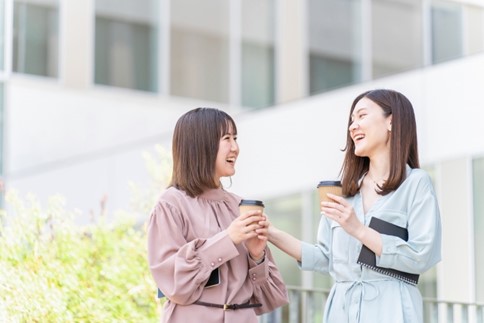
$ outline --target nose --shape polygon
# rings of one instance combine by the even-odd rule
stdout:
[[[231,141],[231,151],[238,151],[238,144],[233,138]]]
[[[349,130],[350,132],[358,128],[359,126],[359,124],[355,121],[351,122],[351,123],[349,127]]]

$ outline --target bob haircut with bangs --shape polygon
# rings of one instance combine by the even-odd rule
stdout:
[[[169,186],[175,187],[186,192],[189,196],[194,197],[198,196],[206,190],[219,187],[220,183],[216,183],[214,178],[215,174],[215,165],[219,147],[220,139],[231,130],[235,136],[238,132],[234,120],[225,112],[214,108],[200,107],[187,112],[179,118],[175,126],[172,143],[173,167],[172,178]]]
[[[419,163],[416,122],[413,107],[407,97],[397,91],[385,89],[378,89],[365,92],[356,97],[351,107],[348,123],[347,131],[346,147],[342,150],[346,152],[343,164],[340,173],[343,175],[341,179],[344,196],[354,196],[359,190],[359,181],[364,174],[369,171],[369,158],[356,156],[354,143],[350,135],[349,128],[352,122],[351,116],[356,105],[362,98],[367,98],[375,103],[382,108],[385,117],[392,115],[392,120],[390,146],[390,172],[387,181],[376,191],[381,195],[385,195],[397,189],[403,182],[406,178],[406,167],[407,163],[411,168],[420,168]]]

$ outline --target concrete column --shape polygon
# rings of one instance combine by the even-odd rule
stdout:
[[[93,0],[59,0],[60,21],[59,23],[60,39],[59,43],[60,51],[60,82],[66,86],[80,88],[88,88],[93,82],[94,60],[94,17],[95,13]]]
[[[307,73],[306,40],[306,2],[295,0],[281,0],[277,2],[277,41],[276,46],[277,50],[276,65],[276,76],[277,80],[276,89],[276,103],[282,103],[305,97],[307,92]]]
[[[475,300],[474,281],[474,234],[472,226],[473,221],[472,206],[472,173],[471,164],[468,159],[463,158],[444,162],[441,165],[438,184],[439,201],[441,212],[443,233],[442,260],[438,268],[438,297],[444,300],[451,301],[471,302]]]

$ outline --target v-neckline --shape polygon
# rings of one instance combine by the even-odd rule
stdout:
[[[365,173],[361,178],[359,182],[360,187],[359,194],[361,198],[361,206],[362,214],[363,214],[365,218],[369,212],[370,214],[372,210],[376,207],[383,196],[379,194],[377,194],[376,198],[368,209],[365,208],[365,194],[363,194],[362,190],[362,186],[365,179],[367,175],[367,173]],[[368,188],[369,191],[372,188]]]
[[[361,190],[361,186],[362,182],[367,174],[366,172],[361,178],[359,182],[360,188],[359,193],[358,191],[359,199],[359,210],[363,216],[363,219],[361,219],[366,225],[368,221],[366,221],[370,216],[373,213],[381,207],[381,204],[391,196],[393,195],[395,191],[392,191],[385,195],[380,195],[379,193],[377,198],[371,207],[365,212],[364,203],[364,197]],[[408,177],[412,169],[407,165],[406,166],[406,178]]]
[[[361,189],[361,185],[363,181],[366,176],[366,172],[362,178],[361,177],[360,184],[360,189],[359,193],[360,197],[360,207],[361,213],[363,216],[362,220],[365,224],[369,221],[366,221],[370,216],[373,213],[380,208],[380,207],[383,202],[388,196],[392,194],[392,192],[386,195],[382,195],[378,194],[375,200],[368,210],[365,210],[365,204],[364,199],[365,197]]]

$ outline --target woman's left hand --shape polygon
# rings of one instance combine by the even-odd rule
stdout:
[[[355,237],[358,237],[360,233],[364,230],[364,226],[357,217],[353,207],[343,197],[336,195],[328,193],[328,197],[332,199],[332,202],[321,202],[321,208],[322,214],[331,219],[339,223],[344,230],[349,234]]]

